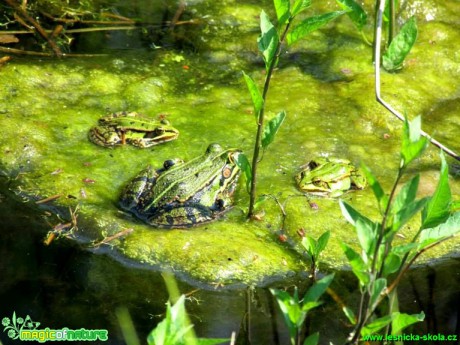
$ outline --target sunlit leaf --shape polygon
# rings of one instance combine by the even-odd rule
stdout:
[[[301,242],[302,246],[306,249],[308,255],[312,257],[312,259],[316,260],[317,246],[317,241],[313,238],[310,236],[306,235],[302,240]]]
[[[276,289],[270,289],[271,293],[274,295],[281,310],[286,324],[288,327],[291,338],[292,338],[297,334],[298,326],[298,322],[305,319],[306,313],[301,310],[300,303],[297,296],[297,289],[293,297],[288,292]]]
[[[428,140],[424,137],[421,136],[421,117],[417,115],[412,121],[408,121],[406,117],[403,127],[403,134],[401,151],[401,155],[403,166],[407,167],[412,161],[420,156],[428,145]]]
[[[420,178],[420,174],[417,174],[403,186],[394,199],[391,210],[393,214],[398,212],[407,205],[415,200]]]
[[[249,193],[251,183],[252,181],[252,171],[251,166],[247,157],[245,154],[240,152],[236,157],[235,163],[240,169],[243,173],[245,177],[246,181],[246,188]]]
[[[411,17],[402,27],[400,31],[392,41],[391,41],[390,45],[383,55],[383,67],[388,71],[393,71],[397,70],[401,68],[405,58],[409,53],[415,42],[417,37],[417,27],[415,17]]]
[[[419,245],[416,243],[407,243],[409,244],[405,244],[397,246],[391,248],[391,252],[398,256],[402,257],[413,249],[417,247]]]
[[[361,336],[364,337],[371,335],[377,332],[381,329],[388,325],[392,320],[392,316],[388,315],[385,316],[380,318],[379,318],[368,324],[361,330]]]
[[[324,250],[327,245],[328,241],[330,237],[330,231],[326,231],[318,238],[317,245],[317,253],[318,255]]]
[[[434,242],[447,237],[458,234],[460,231],[460,212],[457,212],[451,215],[450,215],[448,219],[443,223],[433,228],[425,229],[421,232],[419,239],[420,247],[419,245],[419,250]]]
[[[332,281],[334,277],[334,274],[331,274],[324,277],[320,280],[315,282],[308,290],[304,297],[304,303],[309,302],[313,302],[317,301],[326,290]]]
[[[403,313],[398,312],[394,312],[393,314],[392,327],[392,335],[396,335],[399,334],[402,330],[411,325],[417,322],[420,322],[424,320],[425,316],[424,312],[422,311],[421,310],[420,314],[415,314],[411,315]]]
[[[310,33],[324,26],[334,19],[343,14],[347,12],[344,11],[334,11],[336,12],[331,12],[316,16],[310,17],[305,19],[299,24],[292,29],[287,35],[287,42],[289,46],[306,36]]]
[[[277,14],[278,26],[280,26],[286,23],[290,16],[290,0],[274,0],[275,9]]]
[[[373,288],[371,293],[370,306],[371,311],[375,308],[379,298],[385,289],[387,285],[387,280],[384,278],[379,278],[374,281]]]
[[[307,337],[304,342],[303,345],[317,345],[319,340],[319,332],[315,332]]]
[[[397,271],[399,268],[401,264],[401,257],[394,253],[395,252],[391,252],[385,257],[383,273],[382,275],[385,277]]]
[[[261,144],[264,149],[270,144],[274,141],[275,136],[284,120],[286,116],[286,115],[285,111],[282,111],[279,113],[265,125],[264,130],[262,136]]]
[[[357,321],[357,319],[352,309],[346,306],[344,306],[343,305],[342,310],[352,325],[355,325]]]
[[[422,211],[422,229],[430,228],[438,225],[445,221],[448,217],[450,213],[449,207],[451,202],[452,197],[448,179],[448,167],[445,159],[444,154],[441,153],[441,168],[440,175],[437,187],[435,192],[424,209]]]
[[[336,0],[339,5],[345,10],[347,11],[347,14],[358,29],[358,30],[362,30],[363,26],[367,23],[367,15],[363,8],[362,8],[360,4],[353,0]]]
[[[293,17],[309,7],[310,7],[311,3],[311,0],[295,0],[294,4],[292,8],[291,15]]]
[[[349,223],[355,226],[358,219],[362,221],[363,223],[367,224],[368,227],[375,227],[375,224],[369,219],[360,213],[356,210],[350,205],[342,200],[339,200],[339,204],[342,212],[342,214]]]
[[[258,118],[259,113],[263,106],[264,101],[263,100],[262,96],[256,84],[252,78],[243,71],[243,75],[250,93],[254,108],[254,112],[256,119],[256,123],[259,119]]]
[[[349,262],[353,272],[359,280],[361,285],[364,286],[368,284],[370,279],[369,275],[367,271],[367,266],[364,262],[360,255],[353,249],[344,243],[341,243],[342,250],[343,250]]]
[[[258,39],[258,47],[264,58],[266,67],[267,69],[274,57],[279,43],[279,39],[278,34],[275,28],[271,22],[267,14],[262,10],[260,17],[260,21],[261,35]]]
[[[372,172],[369,167],[364,164],[361,164],[361,168],[364,173],[368,183],[373,191],[376,198],[378,202],[380,211],[383,216],[388,204],[388,195],[385,194],[380,184],[377,180],[375,176]]]
[[[375,249],[376,237],[377,230],[373,223],[365,222],[358,218],[355,225],[357,233],[359,242],[362,248],[369,258],[371,257]]]
[[[416,214],[426,205],[430,198],[427,197],[422,199],[412,202],[408,204],[397,213],[393,215],[392,231],[395,232],[397,231],[404,225]]]

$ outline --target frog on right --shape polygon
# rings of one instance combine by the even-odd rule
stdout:
[[[351,190],[364,189],[368,183],[361,169],[357,168],[349,161],[345,159],[319,157],[305,164],[299,173],[295,175],[295,180],[300,190],[308,194],[325,197],[339,197]]]

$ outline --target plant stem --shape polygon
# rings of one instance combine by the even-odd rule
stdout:
[[[252,178],[250,188],[250,198],[248,214],[248,218],[252,217],[254,213],[254,208],[256,195],[257,173],[257,169],[259,161],[259,157],[261,145],[261,140],[263,131],[264,121],[264,115],[266,100],[266,96],[268,92],[270,82],[273,71],[276,66],[280,56],[282,43],[283,43],[290,26],[290,24],[293,18],[291,17],[288,21],[284,30],[278,42],[276,52],[267,69],[262,96],[263,100],[263,103],[258,115],[257,131],[252,162]]]
[[[388,43],[386,44],[390,45],[392,41],[395,36],[395,31],[396,33],[395,26],[395,0],[389,0],[389,16],[388,21],[389,19],[388,34]]]

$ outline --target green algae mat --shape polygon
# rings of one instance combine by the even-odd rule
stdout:
[[[81,59],[33,59],[15,58],[0,68],[0,121],[2,129],[0,140],[0,167],[4,185],[42,216],[61,235],[97,253],[105,253],[127,264],[159,270],[167,270],[195,283],[210,286],[268,283],[305,274],[309,263],[300,245],[301,233],[307,233],[316,238],[326,230],[331,230],[331,238],[324,256],[325,265],[340,268],[346,263],[339,242],[357,245],[354,230],[341,215],[337,200],[327,199],[308,200],[297,190],[293,177],[302,165],[317,156],[346,158],[357,164],[365,161],[388,191],[395,177],[399,156],[401,124],[375,103],[371,51],[346,18],[340,19],[285,54],[273,79],[267,107],[270,116],[284,109],[288,113],[285,123],[260,163],[258,193],[271,195],[260,207],[261,220],[247,221],[248,198],[243,177],[235,191],[235,206],[220,220],[189,229],[164,230],[148,226],[119,208],[118,201],[124,186],[147,165],[160,168],[165,160],[179,158],[186,161],[202,154],[211,142],[226,148],[239,148],[251,157],[255,130],[251,101],[241,73],[243,69],[259,83],[264,79],[263,63],[256,55],[257,18],[260,8],[250,5],[238,6],[230,1],[215,18],[214,32],[209,34],[206,51],[189,53],[162,49]],[[453,149],[460,150],[459,80],[460,76],[460,56],[457,50],[460,34],[455,28],[454,2],[447,2],[442,6],[431,3],[423,9],[410,9],[418,16],[419,36],[404,69],[399,73],[382,75],[383,95],[394,107],[410,116],[422,115],[425,130]],[[153,119],[168,119],[181,133],[177,140],[145,149],[126,146],[111,149],[94,145],[88,139],[88,131],[103,116],[116,111],[135,111]],[[410,173],[421,173],[420,196],[431,194],[436,186],[440,162],[438,149],[431,147]],[[370,218],[378,219],[378,210],[371,191],[367,189],[347,194],[347,201]],[[457,254],[460,249],[460,240],[444,243],[427,254],[425,260]],[[450,181],[454,199],[460,196],[459,176],[451,173]],[[403,231],[408,238],[412,237],[415,225]],[[459,168],[451,161],[452,172]],[[43,237],[53,246],[52,237]],[[286,216],[282,214],[278,204],[283,206]]]

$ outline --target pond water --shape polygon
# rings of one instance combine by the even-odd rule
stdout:
[[[122,187],[148,164],[159,168],[165,160],[178,157],[187,160],[202,154],[210,143],[216,142],[226,148],[237,147],[251,157],[255,124],[251,102],[242,75],[243,70],[262,84],[265,69],[257,50],[258,16],[262,7],[272,14],[271,2],[227,1],[217,3],[189,2],[181,18],[186,22],[165,35],[158,29],[165,16],[170,20],[178,8],[176,2],[119,2],[110,6],[112,12],[150,24],[134,30],[85,33],[77,36],[71,52],[94,54],[102,56],[63,59],[16,57],[1,68],[0,114],[3,134],[0,140],[2,183],[2,219],[1,305],[6,317],[15,311],[53,327],[109,328],[113,345],[123,342],[115,312],[121,306],[129,309],[141,339],[161,318],[167,297],[159,270],[173,271],[181,282],[182,293],[203,288],[191,295],[198,300],[187,304],[200,337],[224,337],[239,329],[250,306],[251,332],[247,332],[253,344],[285,344],[287,335],[281,317],[265,286],[272,284],[285,285],[300,284],[307,265],[297,232],[302,227],[315,238],[328,229],[333,233],[323,260],[328,269],[341,269],[346,262],[340,247],[341,240],[355,246],[353,231],[341,215],[336,199],[315,199],[318,209],[312,208],[296,189],[293,178],[300,166],[317,156],[339,157],[368,164],[387,190],[392,186],[399,161],[401,124],[374,101],[371,51],[345,16],[284,52],[272,81],[266,109],[269,117],[284,109],[288,115],[274,143],[269,147],[260,166],[258,194],[273,194],[285,207],[287,215],[284,225],[279,207],[269,200],[262,205],[265,215],[261,222],[248,222],[244,215],[249,200],[241,178],[235,197],[235,207],[221,220],[189,230],[157,230],[137,221],[117,208]],[[460,57],[455,45],[460,41],[459,1],[403,2],[402,18],[417,15],[420,34],[403,72],[383,75],[383,94],[392,105],[409,116],[422,115],[424,129],[456,151],[460,151],[459,85]],[[409,312],[433,310],[420,331],[459,332],[460,266],[457,259],[460,243],[456,238],[427,253],[424,264],[404,282],[400,299]],[[178,140],[143,150],[132,147],[109,149],[95,146],[87,140],[88,131],[100,117],[114,111],[135,111],[154,118],[167,118],[180,132]],[[421,173],[420,196],[431,194],[436,185],[440,165],[439,150],[430,146],[425,155],[413,165],[410,174]],[[330,339],[342,339],[348,330],[336,306],[332,318],[330,302],[312,322],[312,328],[329,331],[331,322],[338,327]],[[347,201],[373,219],[379,215],[370,188],[347,195]],[[78,204],[78,228],[46,247],[42,243],[47,231],[57,224],[69,221]],[[335,288],[354,302],[353,288],[357,286],[346,271],[338,271]],[[458,164],[449,159],[451,188],[456,201],[460,192]],[[337,9],[333,0],[315,3],[310,13],[320,13]],[[59,194],[60,199],[38,206],[33,201]],[[122,232],[128,234],[101,246],[96,243]],[[416,221],[403,231],[408,238],[415,232]],[[280,234],[286,235],[287,241],[280,241]],[[371,37],[370,25],[364,32]],[[365,7],[372,12],[369,0]]]

